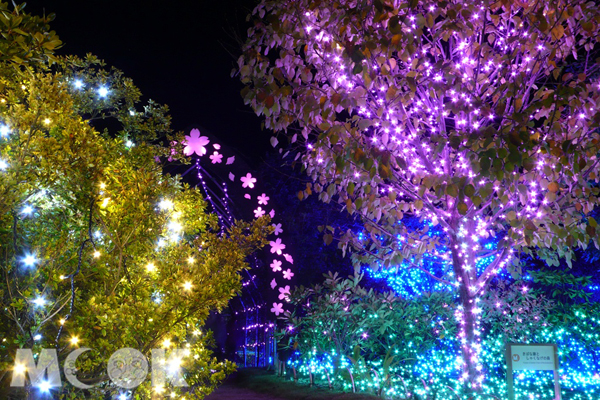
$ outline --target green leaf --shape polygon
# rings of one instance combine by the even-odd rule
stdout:
[[[595,227],[594,227],[590,225],[586,225],[586,232],[590,237],[595,238],[596,236],[596,231]]]
[[[467,184],[464,189],[464,192],[465,196],[469,197],[469,198],[473,196],[475,193],[475,189],[473,185],[471,184]]]
[[[388,20],[388,28],[392,34],[398,34],[402,33],[402,28],[400,24],[400,20],[398,16],[396,16],[398,15],[394,16]]]
[[[485,172],[489,171],[491,164],[491,159],[487,157],[485,157],[480,160],[480,166],[481,170]]]
[[[359,74],[363,71],[363,67],[361,62],[356,62],[353,67],[352,72],[354,75],[358,75]]]
[[[595,228],[597,227],[597,222],[594,218],[590,216],[589,218],[588,216],[588,221],[589,225]]]
[[[543,32],[545,32],[548,28],[548,23],[545,17],[542,13],[538,13],[540,14],[537,14],[537,18],[539,25],[538,23],[538,28]]]
[[[327,122],[323,122],[318,125],[320,130],[324,131],[328,131],[331,127],[331,125]]]
[[[417,200],[416,200],[414,204],[416,209],[420,211],[421,209],[422,211],[423,205],[423,201],[419,199]]]
[[[450,196],[455,198],[457,197],[459,192],[458,187],[456,184],[449,184],[446,188],[446,194]]]
[[[347,193],[351,196],[355,195],[354,194],[355,188],[355,183],[351,182],[350,182],[347,187]]]

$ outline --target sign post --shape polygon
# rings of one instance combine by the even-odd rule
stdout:
[[[558,371],[558,353],[556,344],[520,344],[508,343],[506,346],[507,380],[508,400],[515,400],[514,387],[513,372],[523,370],[537,370],[548,371],[552,370],[554,374],[554,389],[555,395],[554,400],[562,400]]]

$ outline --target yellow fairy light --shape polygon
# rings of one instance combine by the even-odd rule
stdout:
[[[169,339],[165,339],[162,344],[163,347],[165,348],[169,348],[171,345],[171,340]]]
[[[106,188],[106,184],[102,182],[99,186],[100,186],[100,189],[104,189]]]
[[[168,210],[172,209],[174,205],[172,201],[167,199],[162,199],[159,204],[159,208],[162,210]]]
[[[155,265],[152,263],[150,263],[146,265],[146,270],[149,272],[154,272],[156,269]]]
[[[189,291],[191,290],[193,286],[191,282],[190,281],[186,281],[183,285],[184,290]]]
[[[96,258],[100,257],[101,253],[99,251],[94,251],[93,256],[95,258]]]
[[[64,325],[66,322],[67,321],[63,318],[62,317],[59,321],[60,326],[61,325]]]
[[[165,390],[164,386],[162,385],[158,385],[154,387],[154,391],[158,394],[162,394]]]
[[[65,275],[61,275],[59,278],[62,280],[66,279],[66,276]]]
[[[194,336],[197,336],[201,334],[201,331],[199,330],[195,330],[193,333]]]
[[[189,257],[187,261],[189,264],[193,264],[195,260],[194,257]]]
[[[149,318],[148,320],[149,322],[153,322],[153,318]]]
[[[45,125],[49,125],[51,122],[52,121],[48,118],[46,118],[45,120],[44,118],[44,123]]]
[[[181,367],[182,361],[180,358],[174,358],[170,360],[168,367],[169,371],[173,373],[177,372]]]
[[[182,225],[179,223],[175,221],[171,221],[168,226],[170,230],[175,231],[173,232],[178,232],[182,230]]]
[[[70,338],[70,343],[74,346],[76,346],[78,344],[79,340],[79,338],[75,336],[74,336]]]
[[[26,366],[23,364],[16,364],[14,368],[14,373],[18,375],[20,375],[24,374],[27,370]]]
[[[108,204],[110,200],[110,198],[105,198],[102,203],[101,206],[103,208],[107,207]]]

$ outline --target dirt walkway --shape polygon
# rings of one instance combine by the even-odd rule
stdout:
[[[286,400],[279,397],[274,397],[267,394],[258,393],[253,391],[249,389],[242,388],[238,388],[231,384],[226,383],[220,387],[214,392],[205,398],[205,400]]]
[[[210,395],[205,398],[205,400],[381,400],[381,398],[364,394],[345,393],[328,389],[325,384],[318,387],[309,387],[307,381],[301,381],[296,383],[275,376],[272,371],[267,371],[260,368],[244,368],[229,376],[223,385]]]

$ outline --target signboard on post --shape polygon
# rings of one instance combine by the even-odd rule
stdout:
[[[513,374],[514,371],[530,370],[554,371],[554,387],[555,395],[554,400],[561,400],[561,393],[558,372],[558,353],[556,344],[517,344],[510,343],[506,345],[507,378],[508,400],[515,400]]]

